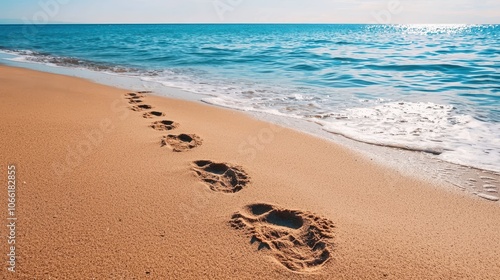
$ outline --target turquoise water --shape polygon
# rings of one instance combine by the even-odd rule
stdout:
[[[324,130],[364,142],[430,152],[447,161],[493,170],[500,171],[500,25],[57,25],[37,26],[3,25],[0,29],[0,50],[15,55],[13,60],[76,68],[81,68],[135,77],[143,80],[198,93],[204,101],[221,106],[309,120],[321,126]]]

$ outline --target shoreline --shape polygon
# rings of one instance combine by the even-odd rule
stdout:
[[[479,164],[471,162],[467,163],[460,160],[453,160],[448,154],[447,159],[440,158],[442,150],[434,147],[422,148],[416,147],[412,148],[402,143],[394,143],[372,142],[372,140],[364,140],[356,138],[345,132],[324,128],[332,125],[332,123],[324,122],[320,119],[304,119],[300,117],[264,110],[241,108],[236,107],[219,102],[218,98],[212,99],[213,95],[202,93],[194,89],[188,89],[184,87],[172,85],[158,80],[153,80],[146,74],[147,78],[143,79],[143,74],[137,68],[131,72],[124,75],[123,73],[105,70],[101,71],[84,67],[73,67],[61,65],[57,65],[25,60],[22,55],[0,51],[0,58],[4,64],[16,67],[20,67],[39,71],[78,77],[87,79],[100,84],[126,89],[130,89],[134,88],[138,90],[146,88],[152,91],[157,95],[175,98],[183,100],[197,101],[214,106],[244,112],[252,116],[256,116],[265,121],[275,123],[284,116],[291,121],[286,126],[293,129],[311,134],[338,142],[346,143],[348,147],[354,145],[351,143],[362,143],[356,149],[364,145],[363,150],[371,152],[370,146],[378,146],[387,148],[390,150],[407,150],[413,154],[417,154],[421,153],[431,155],[431,158],[448,163],[443,169],[452,169],[453,166],[462,166],[470,169],[483,170],[493,175],[497,175],[496,179],[500,180],[500,170],[496,167],[486,164]],[[458,174],[453,175],[449,179],[460,185],[465,185],[465,181],[459,182],[453,180]],[[308,126],[308,123],[313,123],[318,126],[313,128]]]
[[[216,107],[243,113],[259,120],[287,127],[296,131],[307,134],[320,139],[325,139],[333,143],[341,145],[378,163],[418,179],[423,180],[435,185],[439,185],[451,191],[463,191],[472,196],[478,196],[486,199],[483,195],[487,195],[489,201],[499,199],[500,177],[500,172],[493,171],[445,161],[438,158],[430,153],[362,142],[342,135],[323,130],[321,124],[308,120],[297,119],[284,116],[273,115],[266,113],[241,110],[211,103],[203,100],[206,96],[180,89],[157,84],[152,82],[147,84],[147,89],[157,96],[197,102]],[[19,62],[2,59],[8,62],[6,66],[17,67],[56,74],[79,77],[96,83],[119,88],[140,90],[144,88],[145,82],[134,77],[115,75],[93,71],[88,69],[79,69],[60,66],[49,66],[44,64],[32,62]],[[493,184],[497,187],[495,193],[490,189],[484,187]],[[489,178],[485,181],[482,177]]]
[[[17,230],[19,262],[15,278],[103,278],[219,278],[302,279],[360,278],[369,279],[439,278],[456,279],[495,279],[500,273],[500,224],[498,220],[500,209],[497,204],[424,182],[378,164],[340,145],[286,128],[260,121],[242,113],[198,103],[156,96],[146,93],[132,98],[129,91],[97,84],[81,79],[17,68],[0,66],[2,133],[1,159],[16,162],[19,204],[16,209],[20,224]],[[311,232],[320,233],[323,251],[320,257],[309,247],[299,247],[302,258],[292,257],[290,243],[279,246],[255,233],[268,231],[287,238],[306,241]],[[221,168],[231,170],[239,184],[232,185],[216,176]],[[175,141],[187,137],[169,137],[184,134],[192,137],[188,147]],[[251,239],[256,236],[271,244],[260,249]],[[141,104],[154,107],[140,111],[130,110]],[[56,174],[54,166],[60,167],[67,172]],[[148,113],[153,111],[164,113],[160,118]],[[7,252],[6,242],[2,242],[0,252]],[[6,192],[1,192],[0,199],[6,201]],[[174,152],[175,149],[190,149],[185,152]]]

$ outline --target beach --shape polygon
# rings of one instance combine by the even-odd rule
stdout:
[[[16,272],[1,271],[4,279],[496,279],[500,273],[500,208],[497,203],[475,197],[467,193],[434,185],[387,168],[343,146],[296,131],[254,119],[243,113],[200,103],[156,96],[149,92],[136,92],[97,84],[81,79],[0,65],[1,163],[2,185],[7,186],[7,165],[16,165]],[[5,261],[10,250],[4,226],[0,249]],[[8,193],[6,188],[0,195],[3,209],[7,209]],[[7,221],[7,210],[1,218]]]

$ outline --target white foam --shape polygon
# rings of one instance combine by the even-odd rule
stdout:
[[[356,140],[373,144],[396,147],[412,150],[429,152],[439,154],[439,158],[446,161],[496,171],[500,170],[500,141],[498,137],[500,133],[500,126],[493,123],[487,123],[479,121],[467,115],[457,114],[453,106],[419,102],[391,102],[371,107],[357,108],[350,108],[337,113],[331,113],[328,118],[319,121],[327,131],[342,135]]]
[[[243,105],[240,99],[233,98],[229,96],[220,96],[216,97],[202,98],[203,102],[210,104],[233,109],[250,112],[257,112],[264,113],[272,115],[285,117],[290,118],[301,119],[304,117],[298,115],[282,113],[278,109],[272,108],[263,108],[259,109],[252,106],[247,105]]]
[[[498,196],[486,194],[480,193],[479,192],[478,196],[485,199],[492,201],[499,201],[500,199]]]

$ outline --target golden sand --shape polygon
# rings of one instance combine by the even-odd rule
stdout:
[[[0,71],[0,160],[2,184],[7,185],[7,164],[14,163],[17,169],[17,190],[16,273],[7,272],[7,264],[1,273],[3,279],[498,279],[500,272],[500,208],[498,204],[409,178],[372,162],[341,146],[288,129],[255,120],[241,113],[197,103],[154,96],[149,93],[137,93],[92,83],[81,79],[1,66]],[[7,189],[0,192],[2,219],[7,222]],[[3,227],[0,254],[7,261],[8,246]]]

